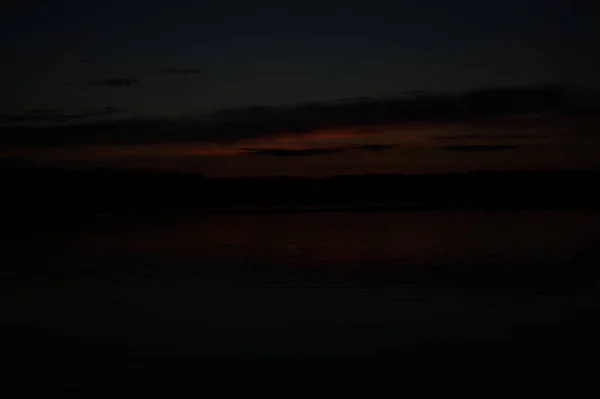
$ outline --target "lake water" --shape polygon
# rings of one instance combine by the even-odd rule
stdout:
[[[228,355],[246,357],[390,354],[433,345],[450,347],[468,342],[486,342],[493,346],[524,339],[529,343],[545,341],[542,353],[559,362],[595,348],[594,322],[599,308],[600,244],[600,211],[413,211],[389,213],[320,213],[170,216],[154,217],[105,217],[81,226],[63,227],[54,232],[13,238],[3,257],[1,292],[3,306],[2,319],[4,330],[27,331],[82,343],[106,342],[158,355]],[[551,333],[554,338],[549,344],[543,337]]]

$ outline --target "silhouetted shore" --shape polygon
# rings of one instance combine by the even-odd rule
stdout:
[[[279,177],[208,178],[203,175],[115,170],[80,170],[16,168],[1,170],[6,213],[18,212],[96,215],[114,213],[171,213],[201,211],[206,212],[281,212],[333,210],[344,211],[418,209],[511,209],[515,208],[534,209],[573,207],[596,207],[600,202],[600,194],[596,188],[600,180],[600,170],[552,171],[495,171],[458,174],[414,175],[377,174],[332,176],[327,178]]]

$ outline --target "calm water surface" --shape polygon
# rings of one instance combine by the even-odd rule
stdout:
[[[79,227],[62,228],[59,232],[13,239],[3,258],[1,292],[3,308],[2,324],[8,328],[28,328],[86,342],[113,342],[158,353],[250,356],[330,354],[375,354],[429,342],[504,341],[525,334],[541,334],[545,331],[591,324],[599,308],[600,244],[600,211],[532,211],[510,212],[462,211],[421,211],[389,213],[320,213],[252,215],[204,215],[145,218],[107,217]]]

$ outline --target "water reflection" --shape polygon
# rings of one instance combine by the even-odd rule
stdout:
[[[4,323],[37,326],[63,335],[124,342],[174,353],[217,354],[370,354],[427,341],[459,341],[474,339],[504,339],[524,326],[547,326],[552,329],[583,309],[598,308],[598,263],[600,259],[599,212],[446,212],[438,211],[361,214],[337,213],[261,215],[204,215],[147,219],[111,218],[77,231],[36,238],[19,244],[3,270],[2,297],[9,306]]]
[[[261,278],[279,277],[284,280],[291,272],[291,281],[299,275],[308,274],[348,277],[360,270],[362,278],[372,277],[381,280],[412,274],[429,274],[433,271],[490,275],[508,268],[525,270],[533,265],[559,264],[597,260],[600,236],[595,233],[600,217],[598,212],[555,211],[551,212],[447,212],[439,211],[360,214],[336,213],[249,215],[210,215],[149,219],[114,218],[88,229],[38,239],[30,244],[17,260],[32,257],[49,263],[56,262],[65,267],[71,264],[94,273],[111,272],[155,274],[159,278],[217,273],[235,279],[238,272],[247,272]]]

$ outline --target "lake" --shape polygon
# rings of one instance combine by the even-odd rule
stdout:
[[[333,357],[346,356],[417,356],[421,359],[446,353],[455,359],[449,369],[476,373],[486,367],[508,374],[526,375],[537,367],[570,367],[597,349],[595,321],[599,310],[600,243],[600,211],[420,211],[365,213],[326,213],[141,216],[104,216],[85,223],[12,238],[2,258],[1,291],[4,344],[17,359],[29,350],[28,360],[59,342],[69,348],[110,347],[145,356],[231,356],[242,359]],[[491,354],[479,359],[478,352]]]

